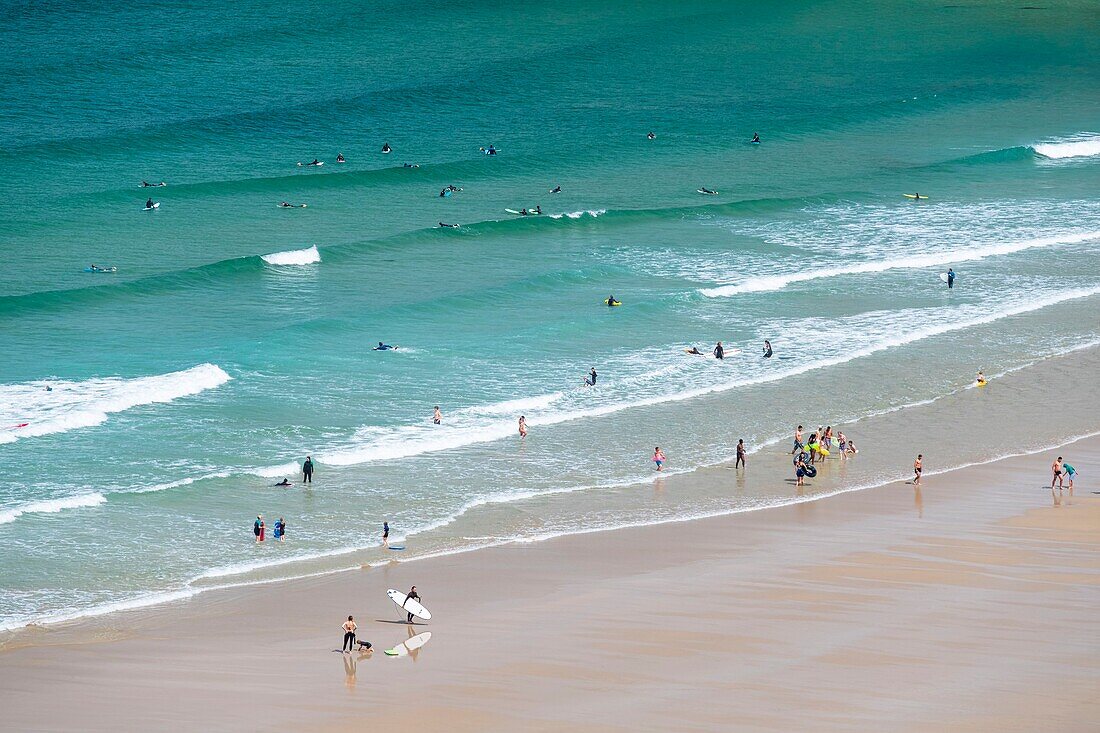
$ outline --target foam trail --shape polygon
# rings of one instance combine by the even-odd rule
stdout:
[[[1082,133],[1081,135],[1070,138],[1032,145],[1032,149],[1038,154],[1049,159],[1059,159],[1079,157],[1090,157],[1100,155],[1100,135],[1093,133]]]
[[[263,261],[269,264],[282,266],[305,265],[321,262],[320,253],[315,245],[304,249],[285,251],[268,254],[261,257]]]
[[[205,363],[185,370],[147,377],[131,378],[97,378],[80,382],[46,381],[0,386],[0,443],[10,443],[22,438],[39,436],[99,425],[107,420],[109,414],[121,412],[140,405],[170,402],[181,397],[193,395],[218,386],[230,380],[229,375],[215,364]]]
[[[108,500],[101,493],[91,493],[58,499],[38,501],[21,505],[7,509],[0,510],[0,525],[12,522],[24,514],[41,513],[57,513],[67,509],[99,506]]]
[[[1010,254],[1030,249],[1054,246],[1064,244],[1074,244],[1100,238],[1100,230],[1039,238],[973,248],[963,251],[952,251],[886,260],[866,262],[841,267],[825,268],[790,274],[751,278],[741,283],[701,289],[697,291],[707,297],[726,297],[738,294],[779,290],[791,284],[844,275],[879,272],[895,269],[916,269],[940,266],[945,264],[980,260],[989,257]]]
[[[933,324],[869,342],[863,348],[826,358],[807,362],[789,369],[682,391],[609,403],[596,407],[574,410],[544,411],[554,403],[544,397],[534,398],[531,404],[523,404],[506,419],[497,419],[490,409],[470,408],[457,420],[448,418],[442,430],[413,426],[394,428],[368,428],[360,431],[361,442],[343,448],[315,453],[315,460],[322,464],[345,466],[381,460],[392,460],[504,439],[516,433],[515,418],[520,411],[528,412],[528,424],[533,427],[554,425],[578,419],[604,416],[628,409],[682,401],[752,385],[773,382],[815,370],[839,365],[886,350],[929,338],[994,322],[1006,318],[1031,312],[1072,300],[1091,297],[1100,293],[1099,287],[1084,289],[1072,289],[1016,303],[995,311],[983,311],[978,315],[950,322]],[[285,469],[296,464],[255,470],[261,476],[275,476],[290,472]]]

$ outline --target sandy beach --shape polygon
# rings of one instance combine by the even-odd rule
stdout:
[[[273,727],[336,732],[392,723],[410,731],[430,730],[1089,731],[1100,723],[1097,603],[1100,599],[1100,502],[1086,478],[1072,495],[1048,489],[1052,457],[1065,454],[1085,477],[1100,473],[1100,439],[1088,438],[1062,448],[926,477],[923,488],[897,483],[811,502],[723,517],[564,537],[314,578],[206,593],[190,601],[22,631],[10,638],[0,660],[4,730],[261,730]],[[386,588],[406,589],[415,583],[435,618],[408,628],[385,595]],[[371,654],[339,654],[340,625],[350,612],[376,650]],[[429,630],[432,637],[413,653],[392,659],[381,652]],[[703,471],[681,481],[715,480],[718,474]]]

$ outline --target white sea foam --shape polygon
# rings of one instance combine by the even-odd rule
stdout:
[[[740,283],[700,289],[701,294],[708,297],[726,297],[739,294],[780,290],[794,283],[844,275],[881,272],[894,269],[915,269],[935,267],[942,267],[949,263],[975,261],[990,257],[1015,253],[1030,249],[1080,243],[1100,238],[1100,230],[1029,239],[1013,242],[972,247],[968,249],[857,263],[838,267],[828,267],[793,273],[750,278]]]
[[[44,381],[0,386],[0,443],[10,443],[22,438],[39,436],[98,425],[106,421],[109,415],[143,405],[165,403],[219,386],[230,380],[229,375],[216,365],[205,363],[185,370],[147,377],[129,378],[95,378],[80,382],[60,381]]]
[[[592,209],[590,210],[583,210],[570,212],[566,212],[548,215],[550,218],[557,219],[567,218],[572,219],[579,219],[586,215],[595,218],[607,212],[605,209]]]
[[[265,262],[272,265],[287,266],[304,265],[316,263],[321,261],[320,255],[316,245],[303,249],[285,251],[264,255],[260,258]]]
[[[7,508],[0,508],[0,524],[9,523],[26,514],[47,513],[56,513],[69,509],[98,506],[106,502],[106,497],[99,493],[90,493],[57,499],[36,501]]]
[[[1038,295],[991,310],[983,306],[967,306],[950,310],[961,317],[920,326],[910,324],[900,328],[892,326],[883,337],[870,339],[859,348],[819,359],[803,362],[787,369],[766,372],[679,391],[607,402],[592,407],[570,408],[567,404],[554,410],[557,398],[536,397],[531,404],[520,403],[506,419],[507,410],[487,411],[482,408],[471,408],[446,416],[443,426],[414,425],[395,427],[368,427],[360,430],[350,444],[315,453],[315,460],[323,464],[346,466],[375,461],[399,459],[504,439],[516,433],[515,417],[525,411],[529,427],[550,426],[574,420],[604,416],[628,409],[688,400],[741,387],[778,381],[815,370],[839,365],[888,349],[900,347],[921,340],[994,322],[1006,318],[1024,314],[1069,301],[1100,295],[1100,287],[1083,289],[1070,289],[1046,295]],[[261,476],[277,476],[297,470],[297,463],[284,466],[255,470]],[[922,312],[913,324],[926,322],[927,316]]]
[[[1038,154],[1049,159],[1060,159],[1080,157],[1090,157],[1100,155],[1100,134],[1092,133],[1082,133],[1076,136],[1033,145],[1032,149]]]

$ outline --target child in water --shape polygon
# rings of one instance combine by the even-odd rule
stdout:
[[[663,463],[665,462],[666,458],[659,446],[654,449],[655,451],[652,459],[655,464],[657,472],[663,471]]]

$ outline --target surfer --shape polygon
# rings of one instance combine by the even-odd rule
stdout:
[[[518,429],[521,439],[526,437],[528,433],[525,416],[520,415],[518,422]]]
[[[597,373],[594,367],[590,371],[589,375],[585,377],[583,381],[586,386],[595,386],[597,378]]]
[[[947,275],[947,282],[949,289],[953,287],[953,283],[955,279],[956,275],[952,268],[949,268]]]
[[[724,349],[722,343],[719,341],[713,351],[714,357],[719,360],[724,360]]]
[[[303,473],[303,483],[312,483],[312,476],[314,472],[314,465],[312,461],[311,456],[307,456],[306,460],[304,461],[302,469]]]
[[[769,340],[765,340],[763,350],[763,358],[771,358],[773,354],[772,347]]]
[[[321,162],[317,159],[315,158],[312,162],[307,165],[312,166],[317,166],[321,165]]]
[[[534,213],[540,215],[543,213],[541,207],[541,205],[537,205]]]
[[[663,471],[663,463],[665,462],[666,458],[662,450],[657,446],[654,450],[653,458],[652,459],[655,464],[657,472]]]
[[[558,193],[562,192],[561,186],[559,185],[549,191],[552,194]]]
[[[291,483],[288,478],[284,477],[281,482],[276,483],[275,486],[286,487],[290,486],[292,484]]]
[[[434,408],[433,419],[433,423],[440,426],[442,418],[440,408],[437,404]]]
[[[913,483],[914,486],[919,486],[923,468],[922,464],[923,462],[923,454],[918,454],[913,466],[915,477]]]
[[[735,469],[738,467],[745,468],[746,449],[744,445],[743,439],[739,439],[736,449],[736,454]]]
[[[146,201],[145,207],[146,209],[150,209],[154,207],[154,201],[150,198]]]
[[[715,195],[718,193],[716,190],[712,190],[705,187],[700,187],[699,192],[705,194],[711,195]]]
[[[614,298],[613,293],[606,299],[606,303],[609,307],[618,306],[622,303]]]
[[[345,157],[341,154],[343,153],[338,153],[336,160],[337,163],[345,163],[346,161]]]
[[[354,649],[356,638],[356,631],[357,627],[352,615],[349,615],[346,622],[343,623],[341,628],[344,632],[343,643],[341,651],[349,653]]]
[[[381,153],[387,154],[391,152],[391,148],[388,143],[384,143],[381,149]]]
[[[399,347],[395,346],[386,344],[383,342],[378,342],[378,345],[371,350],[378,351],[395,350]]]
[[[416,590],[416,586],[412,586],[406,598],[406,603],[411,600],[420,601],[421,599]],[[407,612],[407,623],[412,625],[414,616],[413,612]]]
[[[449,190],[445,188],[440,190],[439,197],[444,197],[448,196],[450,192],[449,191]]]
[[[914,200],[918,200],[922,198],[918,192],[915,192],[913,196]]]
[[[761,141],[758,133],[754,132],[753,138],[752,138],[751,142],[754,143],[760,143]]]
[[[403,168],[420,168],[419,164],[415,164],[403,163]]]
[[[656,137],[655,133],[651,131],[647,135],[647,139],[652,140],[656,139]]]
[[[697,347],[694,346],[684,352],[690,355],[704,355],[704,353],[700,351]]]
[[[522,216],[526,216],[530,215],[530,212],[526,209],[528,208],[523,208],[520,213]]]
[[[439,227],[444,228],[457,228],[460,226],[457,224],[452,224],[441,222],[439,222]]]

